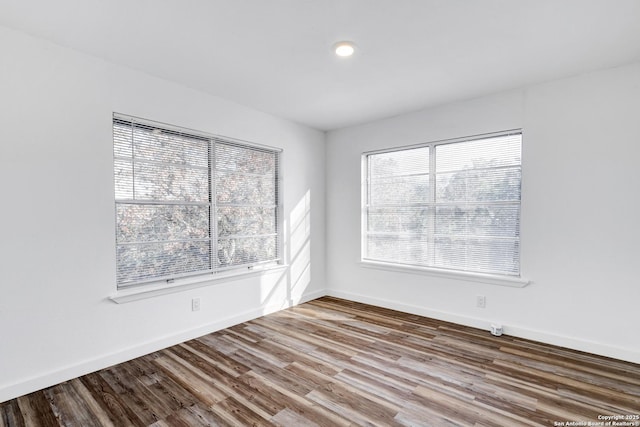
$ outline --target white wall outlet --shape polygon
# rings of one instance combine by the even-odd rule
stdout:
[[[482,296],[480,295],[476,297],[476,306],[479,308],[486,308],[486,296]]]
[[[198,297],[192,299],[192,303],[191,307],[192,311],[199,311],[200,309],[200,298]]]

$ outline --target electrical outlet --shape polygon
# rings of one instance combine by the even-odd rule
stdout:
[[[479,308],[486,308],[486,296],[477,296],[476,299],[476,306]]]
[[[192,311],[199,311],[200,309],[200,298],[193,298],[192,301]]]

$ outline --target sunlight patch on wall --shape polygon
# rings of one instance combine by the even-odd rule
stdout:
[[[300,301],[305,290],[310,283],[311,279],[310,271],[311,257],[310,241],[311,235],[311,221],[310,217],[311,207],[311,195],[309,189],[292,210],[289,221],[291,227],[289,243],[290,276],[291,274],[290,289],[290,299],[295,303]]]

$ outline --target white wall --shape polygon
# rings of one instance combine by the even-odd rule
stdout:
[[[3,202],[0,211],[0,402],[4,400],[233,324],[324,293],[324,211],[324,134],[319,132],[210,96],[0,27],[0,178]],[[285,232],[286,252],[291,267],[280,273],[214,284],[201,288],[118,305],[107,298],[115,292],[115,230],[111,118],[114,111],[267,145],[283,148]],[[201,312],[191,312],[191,297],[201,297]]]
[[[640,63],[426,110],[364,125],[331,132],[327,135],[327,279],[330,294],[488,329],[491,322],[503,322],[507,333],[640,363],[640,282],[637,269],[640,258]],[[534,281],[525,288],[514,288],[421,275],[364,268],[358,263],[360,254],[360,160],[363,151],[465,136],[521,127],[523,131],[522,247],[522,275]],[[486,309],[475,308],[475,295],[487,295]]]

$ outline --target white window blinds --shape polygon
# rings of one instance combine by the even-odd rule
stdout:
[[[114,116],[113,124],[116,219],[116,239],[117,285],[121,287],[152,281],[168,280],[191,275],[216,272],[224,268],[240,268],[279,260],[278,189],[278,152],[225,140],[122,116]]]
[[[215,179],[216,197],[217,247],[216,268],[225,268],[273,260],[278,258],[277,200],[278,200],[277,182],[278,160],[274,153],[221,142],[217,142],[215,152],[216,162]]]
[[[418,147],[366,154],[366,187],[364,213],[363,259],[418,266],[512,276],[520,276],[520,202],[521,172],[521,135],[519,131],[451,142],[433,143]]]

